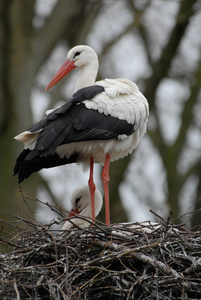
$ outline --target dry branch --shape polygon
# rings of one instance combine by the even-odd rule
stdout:
[[[190,232],[182,225],[175,225],[162,219],[160,224],[143,223],[114,224],[108,227],[100,223],[84,229],[75,227],[70,231],[63,232],[59,230],[53,230],[53,225],[58,224],[55,220],[48,226],[43,225],[36,221],[17,216],[15,221],[9,224],[16,229],[13,235],[0,238],[0,244],[12,247],[12,252],[0,255],[0,294],[6,299],[122,299],[201,299],[201,237],[200,232]],[[62,217],[59,212],[58,217]]]

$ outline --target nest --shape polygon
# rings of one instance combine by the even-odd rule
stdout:
[[[0,255],[0,294],[6,299],[94,299],[169,299],[201,299],[201,232],[192,232],[185,229],[183,225],[174,225],[162,219],[160,224],[142,223],[114,224],[108,227],[98,222],[94,225],[83,229],[75,227],[70,231],[51,230],[54,221],[47,227],[34,220],[26,219],[18,216],[16,221],[9,224],[15,228],[15,233],[12,237],[8,235],[1,239],[1,244],[13,247],[10,253]]]

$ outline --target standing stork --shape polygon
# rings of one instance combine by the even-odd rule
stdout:
[[[93,181],[93,167],[94,163],[100,163],[104,165],[102,176],[105,198],[106,224],[110,225],[109,200],[109,191],[108,187],[109,179],[109,168],[110,162],[126,156],[136,148],[146,131],[149,112],[148,102],[135,83],[127,79],[122,78],[116,79],[106,79],[95,82],[99,66],[97,54],[91,47],[85,45],[81,45],[73,48],[68,52],[66,61],[59,70],[45,89],[49,89],[75,68],[79,69],[78,76],[75,87],[75,92],[70,100],[58,108],[50,112],[45,119],[33,125],[26,131],[15,137],[15,139],[24,143],[26,147],[19,156],[14,169],[14,174],[18,174],[19,182],[30,176],[34,172],[47,168],[73,163],[82,163],[83,167],[90,166],[89,186],[91,195],[92,218],[95,219],[95,212],[94,199],[95,185]]]

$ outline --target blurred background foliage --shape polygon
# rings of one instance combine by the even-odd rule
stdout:
[[[44,222],[49,222],[55,215],[47,215],[41,206],[36,207],[35,202],[29,201],[29,210],[24,203],[18,189],[17,178],[12,177],[13,168],[15,161],[23,146],[15,141],[13,137],[43,117],[46,110],[55,106],[68,99],[73,92],[76,72],[69,76],[48,93],[43,90],[65,60],[66,54],[71,47],[80,44],[89,44],[98,53],[100,61],[99,79],[125,77],[137,83],[150,103],[150,116],[147,135],[132,155],[111,164],[110,175],[111,222],[154,220],[154,216],[148,212],[150,208],[163,217],[167,217],[171,209],[174,213],[173,219],[195,209],[201,209],[201,46],[201,0],[169,0],[93,0],[1,0],[0,5],[0,149],[0,217],[9,220],[17,213],[30,216],[36,213],[38,218]],[[83,173],[81,166],[65,166],[58,168],[45,170],[33,175],[20,185],[24,192],[32,198],[38,197],[44,202],[48,201],[69,208],[69,199],[73,189],[80,185],[87,184],[88,173]],[[177,220],[186,222],[187,226],[200,226],[200,213]],[[102,191],[100,179],[101,168],[96,165],[96,185]],[[104,212],[99,218],[104,221]]]

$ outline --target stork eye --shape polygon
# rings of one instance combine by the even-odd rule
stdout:
[[[77,207],[79,202],[81,198],[80,196],[79,198],[78,198],[74,201],[76,201],[76,207]]]
[[[77,51],[74,55],[73,59],[74,57],[75,59],[75,57],[80,55],[81,52]]]

